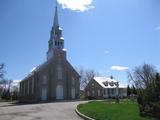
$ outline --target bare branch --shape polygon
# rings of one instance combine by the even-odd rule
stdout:
[[[89,69],[87,70],[83,70],[85,69],[81,68],[78,70],[81,77],[80,81],[80,85],[81,89],[84,89],[91,79],[93,79],[96,74],[94,70]]]
[[[155,75],[157,72],[154,66],[147,64],[143,64],[145,65],[135,67],[132,71],[133,72],[128,72],[128,79],[134,83],[135,87],[140,88],[144,88],[146,87],[154,80],[155,76]]]

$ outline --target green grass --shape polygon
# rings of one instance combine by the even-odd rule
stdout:
[[[139,112],[137,103],[132,101],[124,101],[119,103],[119,104],[109,101],[94,101],[84,104],[82,104],[78,105],[78,110],[82,113],[97,120],[155,120],[153,119],[139,116]]]

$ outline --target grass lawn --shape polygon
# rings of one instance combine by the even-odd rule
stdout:
[[[155,120],[153,119],[139,116],[139,112],[137,103],[132,101],[125,101],[121,102],[118,104],[113,102],[105,101],[91,101],[91,102],[84,104],[82,104],[78,105],[78,110],[82,113],[97,120]]]

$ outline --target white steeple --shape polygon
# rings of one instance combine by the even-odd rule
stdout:
[[[57,5],[57,0],[56,3],[55,11],[54,20],[54,26],[53,24],[54,27],[59,26],[58,20],[58,16]]]
[[[49,56],[53,56],[53,51],[56,49],[60,49],[61,51],[64,47],[64,39],[62,35],[62,29],[59,25],[58,16],[58,12],[57,3],[56,1],[55,11],[54,20],[51,32],[50,41],[49,39],[48,45],[49,49],[48,47],[47,58],[47,59],[51,57]]]

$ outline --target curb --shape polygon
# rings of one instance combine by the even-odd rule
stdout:
[[[83,114],[79,112],[77,108],[76,107],[75,111],[79,116],[85,120],[96,120]]]

